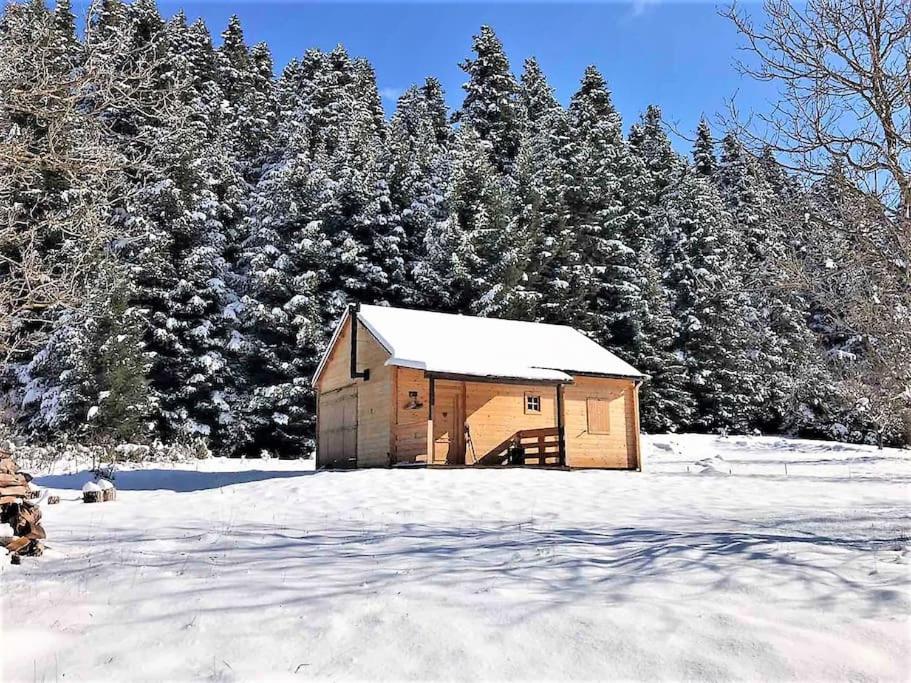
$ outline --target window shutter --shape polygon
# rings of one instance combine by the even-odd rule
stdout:
[[[592,398],[587,398],[587,431],[591,434],[610,434],[610,401],[604,399]]]

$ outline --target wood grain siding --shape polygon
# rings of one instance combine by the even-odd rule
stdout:
[[[466,463],[473,464],[475,455],[478,459],[519,430],[556,427],[556,389],[552,386],[542,386],[513,384],[469,383],[465,383],[465,412],[474,450],[469,446],[466,455]],[[541,396],[541,412],[525,414],[525,397],[527,393]]]
[[[319,460],[320,466],[336,468],[356,467],[358,406],[357,385],[351,385],[327,392],[320,395],[319,406],[321,417],[318,426]]]
[[[567,462],[570,467],[592,467],[629,469],[637,467],[638,439],[638,426],[635,383],[631,381],[577,376],[574,383],[565,387],[564,397],[565,405]],[[609,425],[608,433],[593,433],[589,430],[590,408],[596,411],[595,417],[596,432]]]
[[[350,375],[350,355],[351,323],[349,319],[345,324],[330,354],[318,384],[318,399],[321,410],[325,403],[327,394],[346,386],[357,386],[357,463],[359,467],[387,466],[391,440],[392,421],[391,406],[393,368],[384,364],[390,355],[363,325],[359,326],[357,345],[357,371],[370,368],[370,380],[352,379]],[[320,443],[320,454],[324,450]],[[323,415],[324,424],[327,417]]]
[[[397,462],[427,462],[427,424],[429,404],[429,382],[424,376],[423,371],[409,368],[392,368],[396,376],[392,418],[393,420],[394,452]],[[409,392],[417,392],[414,408]]]

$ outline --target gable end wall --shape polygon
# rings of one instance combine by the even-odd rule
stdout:
[[[337,339],[317,384],[318,402],[326,394],[344,387],[356,386],[358,398],[357,458],[358,467],[387,466],[390,442],[392,381],[393,368],[384,364],[390,356],[365,326],[359,324],[357,347],[357,370],[370,369],[370,380],[352,379],[350,373],[351,321],[347,320]]]

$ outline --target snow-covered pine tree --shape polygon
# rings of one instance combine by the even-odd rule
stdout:
[[[666,193],[662,210],[667,242],[665,256],[668,269],[665,275],[666,286],[673,292],[674,302],[673,312],[680,325],[680,346],[689,374],[689,392],[695,397],[697,411],[694,425],[705,429],[746,431],[750,428],[751,408],[757,382],[748,356],[751,337],[743,314],[742,285],[736,262],[736,239],[731,220],[718,193],[706,178],[692,170]]]
[[[161,409],[181,435],[203,434],[219,448],[225,440],[222,428],[233,420],[225,395],[235,384],[223,350],[232,336],[230,316],[225,316],[237,299],[225,254],[227,248],[226,223],[234,222],[237,207],[233,194],[241,183],[226,147],[221,104],[224,100],[217,78],[215,51],[204,25],[197,23],[188,28],[181,13],[166,25],[170,60],[174,68],[176,116],[164,122],[175,145],[162,170],[173,184],[180,213],[165,226],[173,238],[169,257],[175,268],[176,281],[167,295],[166,327],[177,343],[165,345],[164,355],[153,365],[152,378],[163,393]]]
[[[798,382],[810,362],[813,341],[806,326],[806,310],[786,285],[789,254],[784,209],[756,158],[748,152],[734,135],[728,134],[723,138],[721,155],[715,176],[720,193],[731,216],[741,244],[739,264],[746,302],[747,323],[753,337],[751,359],[755,367],[754,373],[758,380],[753,409],[755,427],[767,430],[780,430],[789,419]]]
[[[434,300],[434,291],[426,292],[415,283],[416,272],[427,267],[424,261],[424,238],[441,222],[446,220],[445,196],[447,177],[447,138],[438,134],[439,112],[436,107],[442,102],[441,91],[431,90],[432,99],[428,99],[428,89],[411,87],[399,98],[395,113],[390,122],[383,163],[394,214],[389,232],[397,236],[401,265],[401,273],[391,272],[389,298],[391,302],[420,305]]]
[[[631,342],[629,329],[639,296],[633,281],[634,251],[625,243],[630,225],[638,220],[629,201],[630,193],[639,174],[635,168],[636,163],[622,135],[620,117],[613,104],[604,79],[593,65],[586,69],[579,91],[570,99],[569,114],[573,137],[569,150],[571,184],[566,193],[572,227],[580,241],[579,252],[582,258],[571,286],[584,293],[583,321],[574,321],[597,340],[623,357],[628,355]]]
[[[697,128],[696,137],[693,148],[693,159],[696,172],[704,177],[713,178],[717,167],[717,158],[715,152],[715,144],[708,121],[702,116]]]
[[[389,288],[389,272],[401,272],[397,235],[390,227],[392,206],[379,161],[385,130],[374,75],[365,63],[352,61],[341,46],[327,54],[313,50],[286,68],[278,88],[278,100],[282,115],[273,150],[252,198],[248,236],[241,249],[240,270],[246,284],[242,306],[243,328],[237,340],[241,360],[251,377],[238,408],[243,415],[234,440],[245,448],[269,448],[284,452],[303,452],[313,439],[313,397],[309,381],[332,326],[348,300],[382,301]]]
[[[29,361],[18,368],[18,378],[22,386],[18,397],[20,430],[31,438],[41,441],[50,441],[65,436],[104,442],[117,441],[143,442],[152,437],[153,421],[157,410],[156,395],[147,388],[150,359],[144,345],[145,317],[129,305],[126,269],[107,266],[98,274],[97,285],[81,305],[59,315],[47,342]]]
[[[770,149],[766,148],[757,162],[760,171],[774,198],[777,243],[769,246],[766,267],[775,274],[767,296],[771,322],[780,344],[781,356],[786,364],[780,386],[787,389],[782,402],[782,423],[779,428],[787,431],[818,436],[825,434],[832,422],[827,412],[829,408],[841,403],[835,393],[832,372],[826,361],[820,337],[811,329],[811,301],[805,288],[798,285],[812,259],[807,258],[814,240],[807,229],[807,219],[813,211],[811,202],[803,186],[778,163]]]
[[[95,314],[84,298],[101,283],[108,266],[106,248],[109,235],[105,212],[108,189],[118,187],[118,174],[111,168],[121,161],[102,144],[103,128],[82,105],[82,78],[88,73],[95,78],[108,75],[107,68],[88,67],[76,34],[70,2],[58,2],[52,14],[38,1],[7,6],[0,24],[0,137],[4,140],[0,163],[0,328],[0,355],[3,359],[0,383],[22,415],[22,420],[48,437],[79,424],[84,415],[74,397],[80,393],[80,342],[83,328]],[[25,385],[24,395],[15,385]]]
[[[508,175],[513,171],[518,152],[523,126],[523,109],[520,100],[520,88],[510,69],[509,63],[500,40],[489,26],[484,25],[473,39],[472,48],[475,56],[462,62],[460,66],[468,75],[468,81],[463,87],[466,93],[462,107],[454,117],[457,122],[471,127],[488,148],[490,160],[497,172]]]
[[[312,447],[315,402],[309,381],[326,341],[327,309],[340,309],[345,302],[328,272],[330,242],[322,231],[319,210],[331,202],[332,184],[325,170],[309,156],[311,144],[302,117],[284,118],[276,134],[276,146],[252,197],[246,229],[247,237],[240,249],[239,265],[244,284],[243,298],[236,310],[240,324],[228,346],[244,380],[232,402],[236,418],[230,429],[234,453],[255,453],[264,448],[280,454],[299,455]]]
[[[452,137],[452,130],[449,122],[450,118],[448,108],[445,101],[445,93],[441,83],[436,77],[427,77],[420,89],[425,101],[429,116],[438,144],[444,146],[448,144]]]
[[[551,322],[568,322],[581,305],[581,298],[568,286],[578,257],[575,238],[569,226],[565,184],[568,168],[569,123],[537,61],[533,58],[526,60],[521,80],[521,97],[525,122],[515,174],[515,233],[521,259],[522,276],[512,292],[504,298],[498,315]]]
[[[450,185],[447,196],[449,219],[440,223],[426,237],[426,268],[441,288],[440,305],[445,311],[482,313],[495,306],[520,275],[515,269],[517,257],[510,199],[504,179],[496,171],[489,157],[488,147],[472,127],[463,124],[458,131],[452,149],[452,167]]]
[[[225,339],[218,325],[218,315],[233,296],[226,285],[222,210],[216,190],[230,169],[218,145],[221,94],[214,80],[214,53],[204,26],[188,27],[180,14],[166,26],[152,0],[140,0],[129,6],[107,1],[89,22],[88,58],[114,63],[120,88],[136,88],[138,99],[107,107],[103,114],[111,123],[111,144],[135,163],[128,168],[132,190],[118,198],[119,204],[111,219],[126,238],[117,242],[117,256],[129,265],[125,294],[131,316],[142,316],[148,357],[149,399],[158,406],[158,434],[169,439],[201,434],[210,436],[225,416],[221,388],[228,379],[219,350]],[[120,355],[121,335],[111,326],[111,339],[99,339],[96,348]],[[111,35],[123,35],[128,50],[112,49]]]
[[[239,18],[235,15],[230,18],[228,25],[222,35],[222,45],[217,49],[216,76],[223,98],[221,105],[225,139],[235,165],[247,181],[251,183],[256,181],[264,153],[270,148],[275,128],[277,113],[274,90],[272,57],[268,47],[260,42],[251,49],[247,47]]]
[[[687,366],[679,345],[679,325],[672,313],[668,296],[655,252],[643,250],[637,260],[638,280],[643,304],[637,315],[634,340],[629,357],[634,366],[649,377],[640,390],[640,411],[642,429],[651,433],[674,432],[687,429],[693,422],[695,411],[695,400],[689,389]]]
[[[665,289],[662,275],[661,248],[665,241],[662,209],[666,193],[675,186],[686,172],[686,162],[675,153],[663,128],[660,109],[653,105],[648,107],[641,120],[632,126],[629,134],[631,153],[641,162],[635,167],[638,173],[628,187],[627,201],[632,205],[636,219],[627,222],[626,241],[632,251],[631,284],[635,286],[628,328],[631,351],[628,358],[632,364],[650,377],[639,392],[643,428],[649,431],[676,431],[689,425],[693,417],[693,399],[687,390],[688,379],[686,366],[681,360],[678,343],[679,327],[671,312],[671,296]]]

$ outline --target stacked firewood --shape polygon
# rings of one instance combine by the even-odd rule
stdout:
[[[0,542],[13,556],[15,562],[20,555],[40,555],[43,551],[41,540],[47,537],[41,523],[41,511],[35,499],[38,494],[29,484],[32,476],[20,471],[10,453],[0,448],[0,524],[8,524],[13,529],[13,536],[1,538]]]

